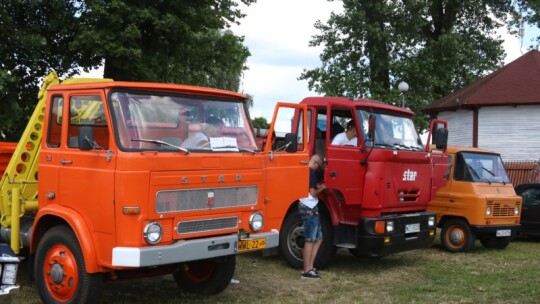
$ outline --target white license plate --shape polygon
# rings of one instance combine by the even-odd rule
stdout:
[[[416,223],[412,224],[407,224],[405,227],[405,232],[406,234],[411,233],[415,233],[420,231],[420,225],[419,223]]]
[[[510,229],[507,229],[503,230],[497,230],[496,233],[496,237],[506,237],[511,236],[511,231]]]

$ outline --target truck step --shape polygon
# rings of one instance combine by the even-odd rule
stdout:
[[[350,243],[340,243],[342,244],[337,244],[335,245],[336,247],[352,249],[357,247],[356,244]]]

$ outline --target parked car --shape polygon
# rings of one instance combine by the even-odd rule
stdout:
[[[522,196],[523,200],[522,205],[521,226],[522,225],[520,234],[522,235],[540,237],[540,184],[522,184],[515,187],[515,190],[518,195]]]

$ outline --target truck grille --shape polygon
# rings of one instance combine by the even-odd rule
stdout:
[[[520,204],[516,202],[500,202],[488,201],[487,203],[488,207],[491,207],[492,212],[492,216],[513,216],[516,214],[514,213],[515,207],[520,207]]]
[[[168,190],[158,191],[156,195],[155,207],[156,213],[184,212],[189,211],[215,209],[256,205],[258,196],[258,188],[255,186],[246,186],[244,187],[210,188],[182,190]]]
[[[226,218],[209,219],[189,221],[179,222],[177,228],[177,233],[182,234],[204,232],[236,228],[238,223],[238,217],[228,217]]]

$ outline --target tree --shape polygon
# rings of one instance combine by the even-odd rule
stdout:
[[[1,0],[0,5],[0,34],[3,40],[0,46],[0,101],[3,105],[0,111],[0,134],[6,140],[17,141],[35,105],[39,82],[53,68],[62,79],[77,74],[80,68],[87,71],[104,64],[104,76],[118,80],[173,82],[207,86],[237,91],[249,52],[243,45],[243,38],[225,30],[231,23],[237,23],[243,16],[234,0],[199,0],[195,1],[165,0],[158,1],[150,0],[57,0],[41,1],[19,0]],[[248,6],[256,0],[240,0]]]
[[[0,134],[3,140],[18,141],[36,104],[39,81],[52,69],[63,75],[73,75],[77,65],[84,65],[86,62],[76,50],[70,48],[74,39],[73,34],[79,31],[76,1],[56,0],[49,0],[46,5],[40,1],[2,0],[0,4],[0,35],[2,39],[0,46],[0,106]]]
[[[251,120],[253,128],[265,129],[269,129],[270,125],[266,119],[267,118],[261,117],[256,117]]]
[[[229,0],[225,1],[213,0],[184,1],[170,0],[161,1],[147,0],[131,1],[117,0],[86,0],[81,17],[84,28],[76,40],[78,49],[85,50],[87,56],[93,58],[95,66],[104,63],[104,77],[122,80],[168,82],[178,82],[234,90],[238,90],[240,77],[245,68],[245,62],[250,53],[243,45],[243,38],[235,36],[232,32],[222,30],[243,16],[237,8],[237,2]],[[241,0],[248,5],[256,0]]]
[[[369,97],[391,103],[400,104],[397,84],[405,80],[411,88],[407,95],[407,106],[417,113],[430,102],[446,95],[457,89],[462,87],[500,67],[503,63],[504,53],[501,40],[494,32],[513,16],[517,7],[509,0],[481,0],[477,1],[443,0],[424,1],[414,0],[393,1],[369,0],[359,1],[343,0],[344,14],[332,14],[326,25],[319,21],[314,26],[322,32],[310,42],[311,46],[325,45],[321,55],[322,67],[304,71],[300,78],[308,81],[309,88],[323,94],[348,96],[352,97],[361,96]],[[417,125],[424,130],[427,126],[427,117],[418,114]]]

